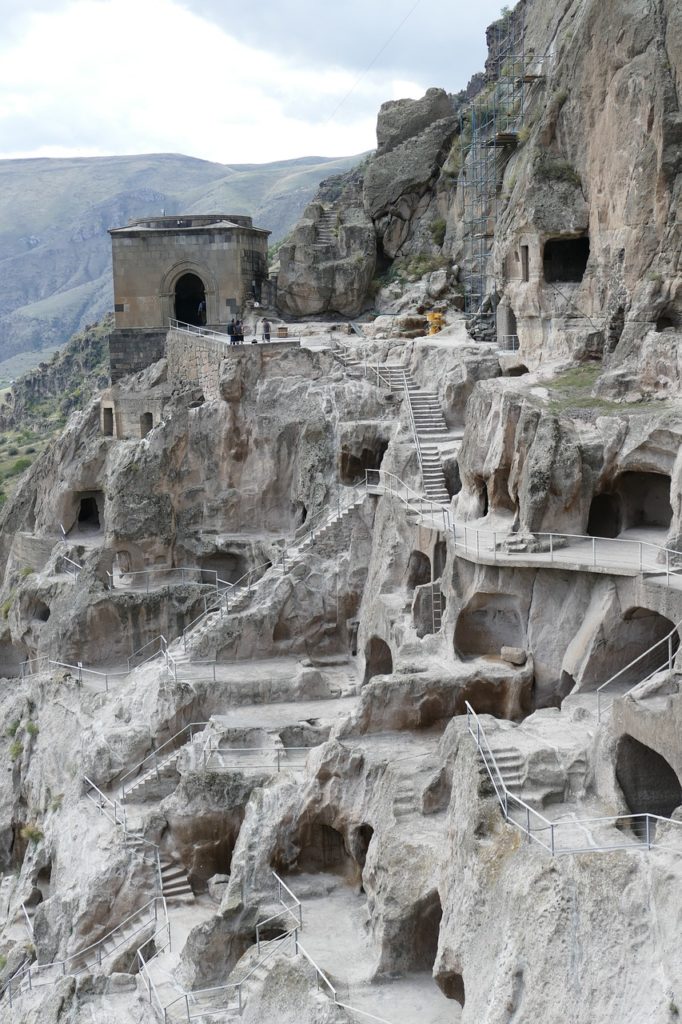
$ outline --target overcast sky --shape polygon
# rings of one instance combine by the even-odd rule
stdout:
[[[485,27],[500,14],[500,0],[251,0],[0,0],[0,157],[79,156],[151,152],[178,152],[224,163],[259,162],[308,155],[337,156],[354,154],[375,147],[376,113],[383,100],[421,96],[428,86],[439,85],[455,93],[485,61]]]

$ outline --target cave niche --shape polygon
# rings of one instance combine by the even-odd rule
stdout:
[[[367,643],[365,647],[365,672],[363,681],[366,685],[375,675],[390,675],[393,671],[393,660],[390,648],[386,642],[379,637],[373,636]]]
[[[502,646],[525,648],[525,630],[522,622],[518,599],[510,594],[498,593],[479,593],[474,595],[460,613],[457,620],[454,639],[455,653],[461,658],[472,658],[484,656],[498,656]]]
[[[672,813],[682,802],[682,789],[677,774],[669,763],[657,752],[627,734],[619,740],[616,759],[616,778],[624,796],[629,809],[634,814],[649,814],[670,817]]]

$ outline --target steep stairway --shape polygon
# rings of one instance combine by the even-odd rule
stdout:
[[[194,894],[189,881],[186,870],[178,858],[167,854],[162,854],[160,858],[161,870],[162,893],[166,900],[194,900]]]
[[[422,390],[411,375],[402,365],[387,363],[376,366],[381,379],[387,381],[393,393],[406,395],[409,404],[420,455],[424,493],[429,500],[439,504],[449,504],[450,498],[445,482],[440,455],[439,444],[450,436],[450,432],[445,421],[437,393]],[[348,366],[349,362],[343,364]]]
[[[322,519],[319,526],[310,525],[305,533],[284,549],[284,555],[250,586],[241,587],[237,593],[230,594],[226,615],[234,615],[246,609],[255,595],[262,592],[265,587],[290,572],[306,553],[314,547],[316,553],[325,556],[333,556],[349,542],[352,525],[352,517],[365,500],[365,490],[359,490],[343,497],[343,502],[336,511],[332,510],[326,519]],[[225,612],[221,616],[220,609],[206,613],[185,638],[174,641],[170,648],[174,662],[180,667],[192,663],[192,650],[200,641],[222,622]]]
[[[333,209],[325,208],[322,213],[316,225],[316,240],[313,244],[313,248],[324,248],[331,245],[335,245],[337,240],[335,232],[336,222],[335,213]]]
[[[393,815],[397,822],[404,818],[414,815],[417,811],[417,803],[414,779],[414,768],[408,764],[407,766],[400,766],[397,770],[397,779],[392,804]]]
[[[490,748],[495,759],[503,784],[511,794],[525,800],[522,792],[524,779],[523,772],[525,764],[524,758],[517,749],[509,745],[495,743],[490,740]],[[483,754],[480,754],[480,765],[479,770],[484,782],[487,791],[494,792]],[[490,768],[494,775],[494,767],[490,763]]]
[[[121,789],[120,796],[121,801],[125,802],[129,801],[142,802],[148,797],[150,791],[158,789],[159,784],[164,782],[171,783],[178,779],[177,764],[182,749],[182,746],[161,758],[153,765]]]

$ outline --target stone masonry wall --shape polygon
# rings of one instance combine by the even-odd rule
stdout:
[[[166,338],[166,353],[169,381],[181,381],[185,383],[194,383],[200,386],[207,401],[220,399],[220,367],[223,360],[240,355],[244,350],[243,346],[230,346],[229,342],[207,336],[187,334],[170,328]],[[261,362],[274,358],[285,349],[300,349],[299,341],[287,343],[282,341],[271,346],[264,345],[252,346],[258,352]]]

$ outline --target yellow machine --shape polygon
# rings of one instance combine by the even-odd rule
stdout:
[[[444,314],[437,312],[426,313],[426,316],[430,326],[429,331],[429,335],[434,335],[440,332],[445,327],[445,321]]]

